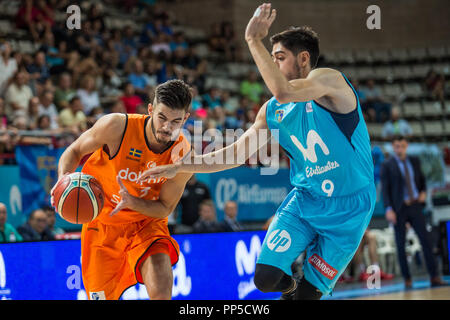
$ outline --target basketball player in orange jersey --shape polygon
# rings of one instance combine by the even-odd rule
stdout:
[[[148,105],[149,115],[125,114],[109,114],[100,119],[65,150],[58,163],[58,173],[60,180],[64,175],[74,172],[83,156],[92,153],[82,168],[82,172],[94,176],[102,185],[105,195],[104,207],[95,220],[83,225],[81,237],[82,275],[85,288],[89,299],[119,299],[124,291],[138,282],[145,284],[150,299],[171,299],[173,282],[172,267],[178,260],[179,246],[169,233],[167,225],[167,217],[175,208],[192,174],[181,173],[170,179],[150,179],[137,183],[138,177],[148,168],[178,161],[190,151],[190,145],[180,130],[189,116],[188,112],[192,97],[189,86],[179,80],[172,80],[157,86],[154,102]]]

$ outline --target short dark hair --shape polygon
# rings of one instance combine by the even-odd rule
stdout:
[[[320,52],[319,49],[319,39],[317,33],[313,31],[311,27],[307,26],[302,26],[300,27],[291,27],[288,29],[272,36],[270,39],[272,45],[277,43],[281,43],[284,47],[291,51],[296,56],[302,51],[307,51],[310,56],[310,62],[311,68],[315,68],[317,64]]]
[[[78,96],[77,95],[73,96],[69,101],[69,104],[73,104],[75,101],[80,100],[82,99]]]
[[[192,99],[191,87],[181,80],[170,80],[157,86],[155,90],[155,99],[156,103],[162,103],[172,109],[183,109],[188,113]]]
[[[393,136],[391,140],[392,144],[393,143],[397,141],[407,141],[408,143],[408,140],[406,136],[398,134],[397,134]]]

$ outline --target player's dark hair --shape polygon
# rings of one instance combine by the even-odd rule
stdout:
[[[181,80],[170,80],[157,86],[155,92],[155,97],[156,103],[162,103],[169,107],[173,109],[183,109],[188,113],[192,98],[192,94],[190,86]]]
[[[281,43],[284,47],[291,51],[296,56],[302,51],[307,51],[310,56],[310,62],[311,68],[315,68],[317,64],[320,52],[319,49],[319,39],[317,33],[313,31],[311,27],[307,26],[303,26],[301,27],[291,27],[288,29],[272,36],[270,39],[272,45],[277,43]]]

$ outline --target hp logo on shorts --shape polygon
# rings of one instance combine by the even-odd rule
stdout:
[[[284,252],[289,249],[289,248],[291,244],[291,238],[288,232],[284,230],[276,229],[270,234],[267,242],[267,246],[268,246],[270,250],[277,252]]]

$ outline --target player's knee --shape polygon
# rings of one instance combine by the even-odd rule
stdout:
[[[264,264],[256,264],[254,279],[254,283],[257,289],[263,292],[270,292],[279,291],[275,288],[285,273],[280,269],[276,267]]]

